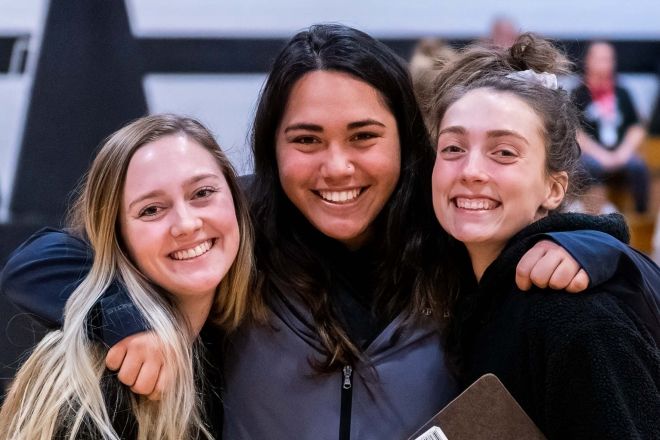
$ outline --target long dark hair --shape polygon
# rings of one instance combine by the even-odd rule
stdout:
[[[329,290],[333,275],[324,266],[324,256],[319,249],[324,242],[331,246],[336,244],[313,227],[286,197],[280,183],[275,151],[276,135],[293,85],[307,73],[320,70],[333,71],[348,74],[376,89],[397,121],[401,150],[401,169],[398,185],[374,223],[373,244],[379,247],[377,251],[374,310],[381,318],[390,319],[403,310],[413,314],[430,305],[433,296],[422,285],[419,267],[424,261],[422,247],[429,236],[429,223],[434,222],[430,192],[430,180],[434,157],[405,63],[386,46],[359,30],[336,24],[320,24],[300,32],[291,39],[277,57],[261,94],[253,126],[252,143],[256,174],[252,192],[252,210],[256,232],[256,258],[259,271],[259,292],[266,303],[272,295],[297,295],[311,311],[325,352],[325,359],[316,360],[315,365],[320,371],[332,371],[361,357],[360,352],[348,338],[332,307]]]

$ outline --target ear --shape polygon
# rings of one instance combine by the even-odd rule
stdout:
[[[545,209],[549,211],[556,209],[564,199],[568,185],[568,174],[564,171],[559,172],[555,172],[548,177],[548,191],[545,199],[541,206]]]

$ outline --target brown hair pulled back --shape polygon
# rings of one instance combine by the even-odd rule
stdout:
[[[520,35],[510,48],[499,48],[483,45],[474,45],[466,48],[454,59],[440,66],[434,85],[434,93],[426,110],[427,125],[435,144],[442,120],[448,108],[471,90],[487,88],[503,94],[512,94],[525,102],[539,117],[546,150],[546,173],[550,174],[561,171],[568,173],[569,182],[567,196],[577,193],[580,185],[579,164],[580,149],[576,137],[579,124],[578,113],[567,91],[561,88],[553,89],[533,80],[506,77],[512,73],[532,70],[537,73],[551,73],[557,75],[570,73],[571,62],[549,41],[528,33]],[[451,317],[445,331],[446,347],[451,367],[460,375],[461,371],[463,347],[473,326],[467,324],[473,315],[476,303],[460,295],[460,272],[455,261],[445,261],[438,281],[448,287],[445,293],[447,306]],[[460,253],[458,243],[450,240],[449,248]]]
[[[581,186],[579,163],[580,150],[576,137],[579,124],[578,112],[567,91],[561,88],[554,90],[534,81],[508,78],[508,74],[529,70],[539,73],[545,72],[560,75],[570,73],[572,64],[551,42],[529,33],[520,35],[510,48],[498,48],[481,44],[469,46],[462,51],[458,57],[440,66],[435,80],[433,96],[426,109],[426,119],[434,144],[437,140],[438,129],[446,111],[449,107],[468,92],[480,88],[490,88],[503,93],[511,93],[527,103],[541,120],[546,149],[546,169],[548,173],[563,171],[568,173],[570,185],[565,200],[578,193]]]

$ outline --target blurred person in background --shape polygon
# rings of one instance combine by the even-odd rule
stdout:
[[[489,38],[486,40],[496,47],[506,48],[510,47],[515,41],[519,34],[518,28],[514,21],[510,18],[505,16],[499,16],[494,18],[491,25]]]
[[[646,135],[628,91],[616,82],[616,55],[613,45],[600,41],[589,44],[584,61],[584,82],[574,92],[573,97],[581,113],[582,127],[577,136],[583,153],[582,161],[585,169],[592,179],[592,185],[585,196],[586,210],[592,213],[604,213],[614,211],[612,204],[608,202],[605,184],[614,179],[624,179],[631,189],[636,213],[643,213],[647,210],[649,195],[649,172],[647,166],[637,152]]]
[[[413,83],[414,91],[419,102],[423,107],[430,96],[432,85],[436,75],[437,70],[436,66],[452,60],[456,55],[455,50],[442,39],[429,37],[419,40],[415,47],[409,63],[409,69]]]

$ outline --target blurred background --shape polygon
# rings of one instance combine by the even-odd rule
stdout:
[[[467,2],[431,0],[404,1],[346,0],[297,2],[292,0],[81,0],[0,0],[0,269],[14,248],[40,227],[60,225],[71,192],[81,178],[101,140],[128,121],[148,113],[174,112],[196,117],[211,128],[241,175],[251,172],[248,136],[256,99],[274,56],[293,33],[316,22],[340,22],[366,31],[412,62],[417,87],[423,90],[429,54],[451,57],[451,51],[472,41],[487,39],[506,46],[520,31],[532,31],[555,40],[577,64],[577,74],[560,80],[568,89],[581,85],[584,60],[590,41],[608,41],[616,58],[616,82],[629,93],[637,118],[634,125],[643,131],[636,151],[648,171],[647,205],[641,211],[625,185],[605,185],[599,196],[607,199],[596,204],[587,199],[577,209],[598,212],[614,209],[625,213],[633,233],[633,246],[650,255],[660,253],[660,227],[656,227],[660,198],[660,129],[659,81],[660,67],[660,2],[649,0],[614,1],[606,0],[537,2],[477,0]],[[13,374],[17,356],[31,346],[40,330],[0,296],[0,385]]]

